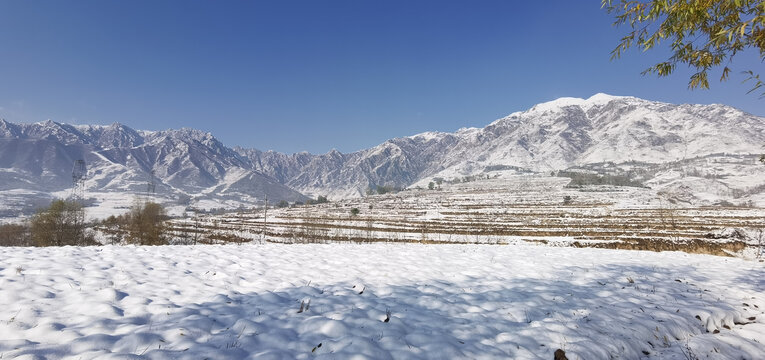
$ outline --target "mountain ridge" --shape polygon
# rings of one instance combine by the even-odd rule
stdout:
[[[323,195],[338,198],[362,196],[368,188],[380,185],[399,187],[422,185],[434,177],[455,178],[485,173],[486,169],[509,168],[535,172],[550,172],[594,163],[635,161],[649,163],[665,163],[717,153],[753,154],[765,151],[765,119],[725,105],[670,104],[626,96],[615,96],[599,93],[586,99],[565,97],[538,104],[525,111],[517,111],[479,128],[463,128],[451,133],[432,131],[390,139],[374,147],[348,153],[332,150],[324,154],[301,152],[291,154],[247,148],[226,146],[209,132],[188,128],[153,131],[135,130],[123,124],[97,125],[68,125],[49,120],[30,124],[16,124],[0,119],[0,178],[5,184],[0,191],[27,187],[40,191],[61,191],[71,184],[69,173],[73,159],[85,158],[92,170],[86,187],[93,191],[140,192],[150,178],[156,180],[159,189],[177,198],[193,198],[224,202],[238,200],[242,204],[263,201],[266,196],[273,201],[306,201],[306,196]]]
[[[634,97],[597,94],[587,99],[562,98],[536,105],[528,110],[515,112],[494,121],[482,128],[464,128],[452,133],[444,132],[428,132],[391,139],[377,146],[342,155],[345,160],[340,167],[351,181],[357,180],[353,191],[341,188],[341,184],[325,181],[316,176],[296,176],[285,183],[305,193],[316,193],[339,190],[341,197],[361,194],[370,185],[408,186],[413,179],[470,175],[487,166],[506,165],[537,171],[558,170],[589,163],[609,161],[622,162],[634,160],[648,162],[663,162],[716,153],[726,146],[730,153],[756,153],[761,151],[765,138],[762,134],[764,119],[725,105],[679,105],[645,100]],[[242,154],[263,163],[282,163],[290,161],[290,155],[250,151]],[[727,120],[740,119],[736,124],[714,124],[713,115]],[[398,181],[386,175],[403,171],[411,175]],[[386,152],[390,158],[385,162],[375,161],[374,155]],[[719,137],[733,125],[737,126],[736,134]],[[266,166],[266,173],[279,176]],[[739,130],[753,127],[755,131],[743,132]],[[310,170],[317,166],[308,164],[303,166]],[[353,169],[365,169],[362,175]],[[630,156],[619,156],[626,151]]]

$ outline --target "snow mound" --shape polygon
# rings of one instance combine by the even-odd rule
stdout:
[[[570,359],[639,358],[682,358],[689,351],[710,359],[759,358],[765,351],[765,285],[763,264],[744,260],[683,254],[517,246],[338,245],[282,245],[62,248],[0,248],[0,353],[4,358],[151,359],[359,358],[378,359],[408,358],[413,359],[476,358],[548,359],[560,348]]]

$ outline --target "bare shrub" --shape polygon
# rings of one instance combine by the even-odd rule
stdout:
[[[167,218],[164,208],[159,204],[151,202],[147,202],[142,204],[137,204],[132,208],[127,220],[128,235],[126,240],[130,243],[145,245],[162,245],[168,243],[165,221]]]
[[[150,245],[161,245],[168,244],[167,227],[165,223],[167,219],[164,208],[159,204],[151,202],[136,202],[129,213],[121,215],[117,217],[111,216],[102,222],[103,229],[106,232],[110,242],[114,244],[124,241],[131,244]]]
[[[91,245],[97,244],[94,240],[91,234],[86,234],[82,207],[79,203],[72,201],[58,200],[54,200],[49,207],[38,211],[32,219],[30,227],[31,239],[32,243],[37,246]]]
[[[29,231],[29,227],[21,224],[4,224],[0,226],[0,246],[31,246],[32,244]]]

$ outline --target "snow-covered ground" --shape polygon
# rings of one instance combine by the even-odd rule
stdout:
[[[335,201],[323,204],[251,210],[214,215],[202,215],[191,218],[173,219],[171,223],[173,244],[193,243],[192,238],[204,243],[261,240],[284,243],[377,242],[461,243],[466,244],[510,244],[535,243],[553,246],[583,246],[662,251],[677,250],[698,253],[752,257],[759,251],[758,244],[765,243],[765,209],[756,207],[710,206],[689,205],[673,198],[661,198],[650,188],[603,185],[568,187],[569,178],[528,175],[447,184],[432,190],[414,188],[395,193]],[[108,238],[102,238],[102,243],[113,243]],[[356,215],[350,215],[353,208],[360,212]]]
[[[523,246],[386,244],[362,245],[345,244],[317,245],[252,244],[220,246],[0,248],[0,359],[293,359],[329,358],[412,359],[483,358],[552,359],[554,350],[563,349],[569,359],[635,359],[644,358],[681,359],[759,359],[765,352],[765,263],[749,260],[672,252],[653,252]]]

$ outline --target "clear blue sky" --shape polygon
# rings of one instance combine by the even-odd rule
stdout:
[[[619,61],[609,61],[609,53],[625,30],[611,27],[612,18],[600,8],[600,1],[450,1],[446,0],[248,1],[43,1],[5,0],[0,3],[0,117],[15,122],[55,121],[82,124],[123,123],[134,128],[156,130],[189,126],[211,132],[226,144],[289,152],[308,151],[321,154],[333,148],[346,152],[371,147],[389,138],[433,130],[451,132],[461,127],[484,126],[498,117],[562,96],[587,97],[599,92],[677,103],[725,103],[760,116],[765,115],[765,101],[747,93],[737,71],[727,83],[712,82],[712,91],[686,91],[688,71],[680,69],[675,77],[659,79],[640,76],[641,70],[666,56],[666,52],[630,53]],[[735,70],[763,68],[755,55],[745,54],[733,64]]]

